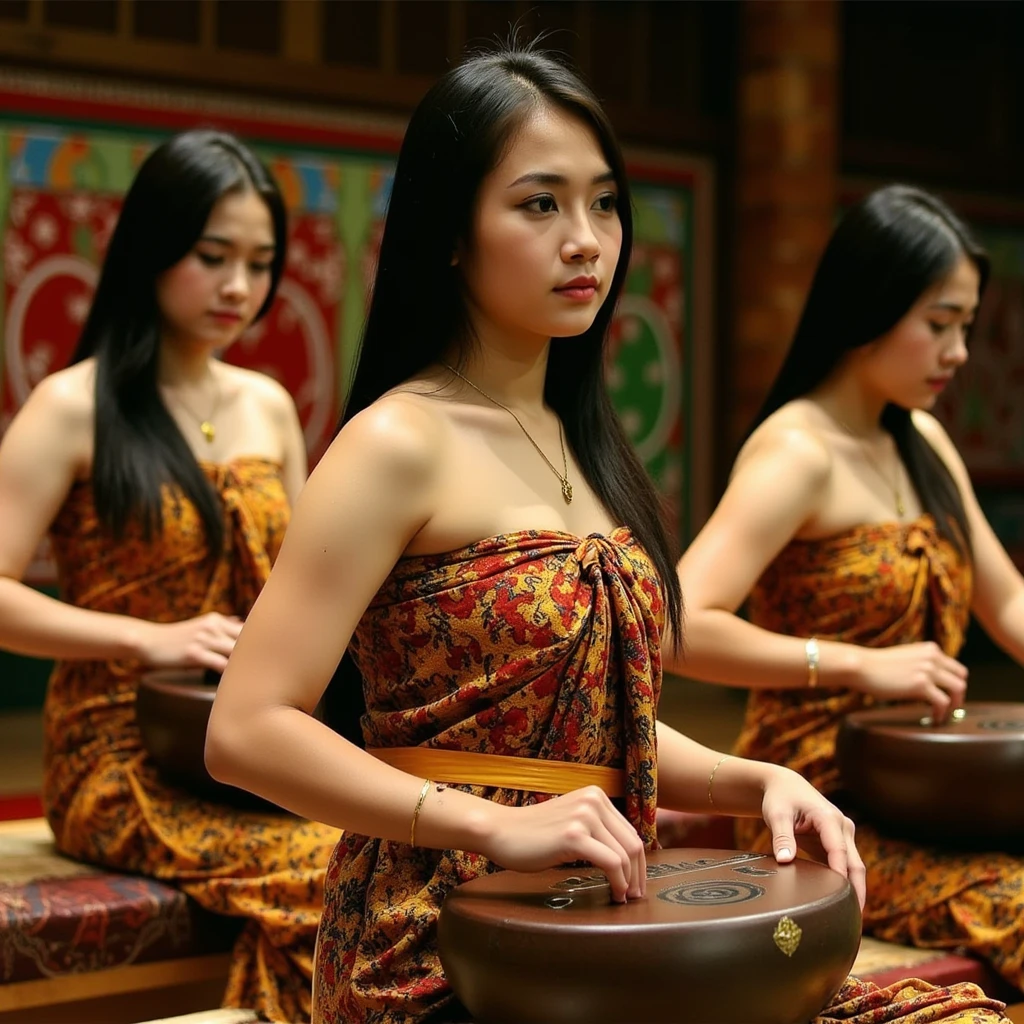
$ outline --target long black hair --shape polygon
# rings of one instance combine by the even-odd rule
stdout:
[[[890,185],[872,192],[844,215],[834,232],[819,263],[792,344],[750,432],[786,403],[809,393],[822,383],[849,351],[873,342],[892,329],[928,289],[949,275],[963,256],[977,268],[982,293],[989,274],[989,259],[962,222],[938,197],[906,185]],[[891,435],[924,509],[935,517],[939,531],[966,554],[970,537],[962,496],[944,461],[916,428],[909,410],[889,402],[880,423]]]
[[[610,401],[602,375],[606,338],[630,262],[633,230],[630,196],[623,158],[610,122],[593,93],[571,69],[535,45],[514,42],[469,57],[438,80],[418,105],[407,127],[395,172],[370,305],[355,372],[339,428],[391,389],[440,360],[453,343],[460,349],[456,365],[463,362],[473,339],[458,270],[450,265],[459,242],[470,238],[473,214],[481,182],[500,161],[521,125],[537,110],[547,105],[576,117],[594,132],[617,183],[623,243],[609,292],[591,327],[579,337],[552,338],[543,398],[558,415],[585,479],[617,522],[629,527],[654,563],[661,579],[669,621],[678,644],[682,634],[682,600],[675,568],[676,551],[666,528],[665,506],[629,442]],[[334,725],[333,700],[355,699],[347,655],[335,678],[327,714]]]
[[[172,484],[196,506],[204,525],[211,554],[219,551],[223,536],[222,513],[215,493],[158,392],[157,374],[161,334],[161,315],[156,296],[156,277],[185,257],[200,236],[215,204],[225,195],[252,190],[264,201],[271,215],[275,237],[270,291],[256,318],[262,317],[271,305],[285,264],[287,224],[283,200],[273,177],[247,147],[231,134],[208,129],[179,133],[153,150],[141,165],[126,197],[105,257],[93,302],[71,362],[96,359],[95,430],[92,483],[98,520],[118,539],[130,521],[140,523],[147,538],[162,526],[162,486]]]

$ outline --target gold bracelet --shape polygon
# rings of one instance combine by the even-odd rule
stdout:
[[[416,825],[423,805],[431,784],[431,780],[425,778],[412,816],[410,831],[410,846],[416,847]]]
[[[812,637],[806,641],[805,649],[808,673],[807,682],[807,686],[812,689],[816,687],[818,683],[820,650],[818,642],[816,638]]]
[[[726,760],[733,756],[731,755],[727,754],[722,756],[711,771],[708,782],[708,795],[709,803],[712,808],[717,810],[716,806],[713,799],[712,791],[712,787],[715,775],[721,765]]]

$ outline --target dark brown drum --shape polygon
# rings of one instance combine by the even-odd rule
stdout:
[[[919,705],[876,708],[849,714],[840,726],[837,739],[837,757],[843,786],[859,814],[893,834],[956,847],[994,846],[1020,848],[1024,839],[1024,703],[965,703],[963,717],[940,726],[932,725],[927,707]]]
[[[199,670],[152,671],[141,678],[137,693],[136,714],[144,744],[164,780],[201,797],[242,808],[257,809],[274,809],[270,804],[247,792],[214,780],[205,769],[204,751],[207,726],[219,678],[217,673]]]
[[[707,849],[671,849],[649,854],[647,898],[623,904],[612,904],[604,875],[561,868],[531,875],[504,870],[458,886],[444,901],[439,920],[440,956],[447,978],[477,1024],[544,1022],[555,1024],[661,1024],[805,1024],[824,1008],[846,978],[859,948],[861,919],[856,897],[848,881],[826,867],[805,860],[780,867],[771,856]]]

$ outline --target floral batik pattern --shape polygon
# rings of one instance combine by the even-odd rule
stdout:
[[[931,639],[952,657],[960,651],[969,619],[972,588],[971,566],[949,541],[939,535],[932,517],[925,515],[912,522],[861,526],[825,539],[791,541],[762,576],[749,598],[750,621],[773,632],[879,648]],[[1024,858],[1000,852],[966,853],[944,850],[884,835],[866,821],[857,825],[857,846],[868,869],[864,930],[880,938],[927,948],[966,948],[990,962],[1011,985],[1024,988]],[[736,752],[794,768],[827,795],[835,795],[840,787],[835,752],[837,728],[845,714],[874,705],[872,697],[847,689],[820,687],[815,690],[752,690]],[[766,849],[771,843],[759,821],[745,819],[736,823],[737,844],[744,849]]]
[[[243,811],[203,800],[163,782],[144,748],[135,715],[136,692],[142,666],[135,661],[64,661],[57,664],[49,684],[44,711],[45,746],[44,805],[60,851],[80,860],[173,882],[206,909],[245,921],[234,951],[225,1005],[256,1009],[269,1020],[295,1022],[309,1020],[313,953],[327,865],[340,831],[279,812]],[[197,509],[170,489],[164,495],[162,532],[147,541],[139,527],[130,525],[124,538],[114,543],[99,524],[89,482],[76,483],[54,522],[51,537],[63,599],[79,607],[159,622],[173,622],[212,612],[245,617],[268,576],[288,523],[288,504],[277,463],[247,457],[226,465],[202,464],[224,508],[224,548],[212,558]]]

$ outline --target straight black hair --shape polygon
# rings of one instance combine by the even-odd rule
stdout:
[[[105,257],[93,302],[71,362],[96,358],[95,440],[91,482],[99,521],[116,538],[122,537],[129,522],[140,522],[147,539],[162,527],[162,488],[169,483],[196,506],[205,527],[210,553],[218,553],[223,540],[223,520],[218,498],[160,396],[156,383],[162,324],[156,293],[156,277],[182,259],[197,242],[215,204],[225,195],[252,190],[264,201],[271,215],[275,235],[270,291],[256,318],[263,316],[271,305],[285,264],[287,233],[286,210],[278,187],[267,169],[242,142],[229,133],[197,129],[176,135],[153,150],[142,164],[126,196]]]
[[[473,339],[458,272],[450,264],[460,241],[469,239],[480,182],[498,164],[529,115],[547,106],[576,117],[594,132],[616,181],[623,243],[609,292],[591,327],[580,336],[551,339],[544,399],[558,415],[585,479],[617,522],[629,528],[657,567],[675,641],[682,642],[682,599],[675,565],[677,552],[666,528],[665,505],[627,438],[608,396],[602,372],[607,335],[629,265],[634,225],[623,156],[610,123],[598,100],[574,71],[535,45],[513,42],[469,57],[438,80],[415,109],[405,134],[394,177],[370,305],[355,372],[339,427],[393,388],[441,359],[453,343],[459,348],[456,365],[463,364]],[[330,688],[341,703],[355,699],[355,669],[346,655]],[[338,716],[352,722],[353,708]],[[350,725],[344,735],[359,741]]]
[[[839,222],[819,263],[792,344],[749,433],[788,402],[808,394],[826,380],[846,354],[883,336],[903,318],[924,292],[947,277],[964,256],[978,269],[982,294],[989,274],[989,259],[962,221],[938,198],[922,190],[904,185],[891,185],[876,190],[852,207]],[[969,552],[970,536],[962,496],[944,461],[915,427],[909,410],[891,403],[883,411],[881,425],[890,432],[924,509],[934,516],[939,531],[965,554]]]

